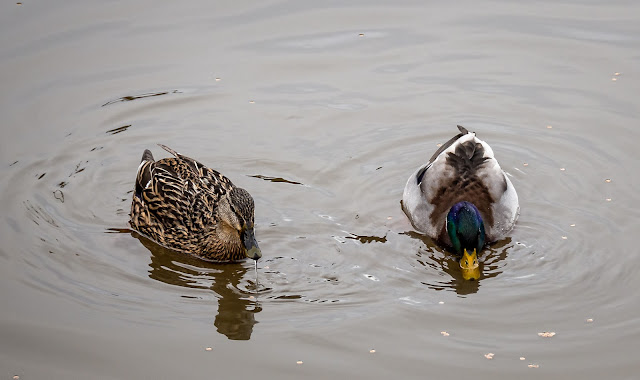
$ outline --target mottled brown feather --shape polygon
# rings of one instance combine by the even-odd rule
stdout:
[[[150,151],[145,151],[136,179],[135,190],[132,201],[130,225],[137,231],[161,245],[175,250],[195,255],[205,260],[220,261],[236,261],[246,258],[244,249],[238,230],[226,222],[228,218],[220,213],[218,209],[221,202],[228,202],[232,210],[237,213],[238,220],[253,227],[254,211],[253,199],[247,192],[234,186],[232,182],[220,173],[207,167],[195,160],[180,154],[165,146],[160,146],[175,156],[154,161]]]

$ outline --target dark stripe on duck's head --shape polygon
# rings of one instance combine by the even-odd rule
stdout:
[[[447,232],[450,238],[455,254],[462,255],[464,249],[471,251],[476,249],[479,253],[485,242],[485,234],[484,223],[479,211],[474,204],[466,201],[461,201],[452,206],[447,216]]]

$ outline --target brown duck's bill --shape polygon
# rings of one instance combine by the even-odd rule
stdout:
[[[243,236],[243,244],[246,251],[246,256],[251,259],[256,260],[260,259],[262,255],[257,243],[254,232],[253,227],[244,231]]]
[[[477,253],[475,248],[472,252],[469,252],[465,249],[464,249],[462,258],[460,260],[460,265],[463,277],[466,280],[478,280],[481,274],[477,258]]]

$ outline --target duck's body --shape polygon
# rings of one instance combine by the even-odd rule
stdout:
[[[486,243],[501,239],[513,228],[519,213],[518,196],[511,182],[499,165],[490,146],[459,125],[460,132],[437,150],[430,160],[409,177],[404,190],[402,205],[404,211],[416,229],[445,245],[454,248],[456,254],[462,255],[458,237],[452,235],[451,227],[460,227],[459,223],[466,224],[467,229],[483,229],[482,234],[478,233],[478,240],[472,243],[480,243],[478,250]],[[471,215],[468,219],[479,223],[473,224],[458,221],[467,218],[458,216],[459,210],[465,215]],[[477,248],[469,242],[467,249]]]
[[[172,249],[194,255],[205,260],[223,262],[238,261],[248,257],[257,260],[261,255],[254,234],[254,201],[247,191],[234,186],[230,180],[218,172],[203,165],[198,161],[182,155],[163,145],[159,145],[175,157],[155,161],[150,151],[145,149],[136,177],[135,189],[132,200],[130,225],[137,231],[161,245]]]

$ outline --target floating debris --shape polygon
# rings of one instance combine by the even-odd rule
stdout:
[[[364,37],[364,33],[359,33],[359,37]]]
[[[205,351],[212,351],[212,347],[207,347],[206,346]]]
[[[491,360],[493,359],[494,355],[494,353],[488,353],[484,355],[486,359]]]
[[[607,183],[610,183],[611,181],[611,179],[605,179],[606,184]]]
[[[539,368],[539,365],[537,364],[528,364],[528,368]]]
[[[371,354],[376,353],[376,350],[375,349],[371,349],[370,348],[369,353],[373,353]]]
[[[591,318],[589,318],[587,319],[586,320],[587,323],[592,323],[593,321],[593,319]]]
[[[303,364],[303,361],[297,361],[296,363],[299,365]]]
[[[450,335],[449,333],[445,331],[441,331],[441,335],[442,335],[446,337]]]
[[[217,77],[216,76],[215,81],[219,82],[220,80],[221,82],[221,78]]]
[[[554,332],[540,332],[542,333],[538,333],[538,337],[539,336],[547,338],[552,337],[557,334]]]

